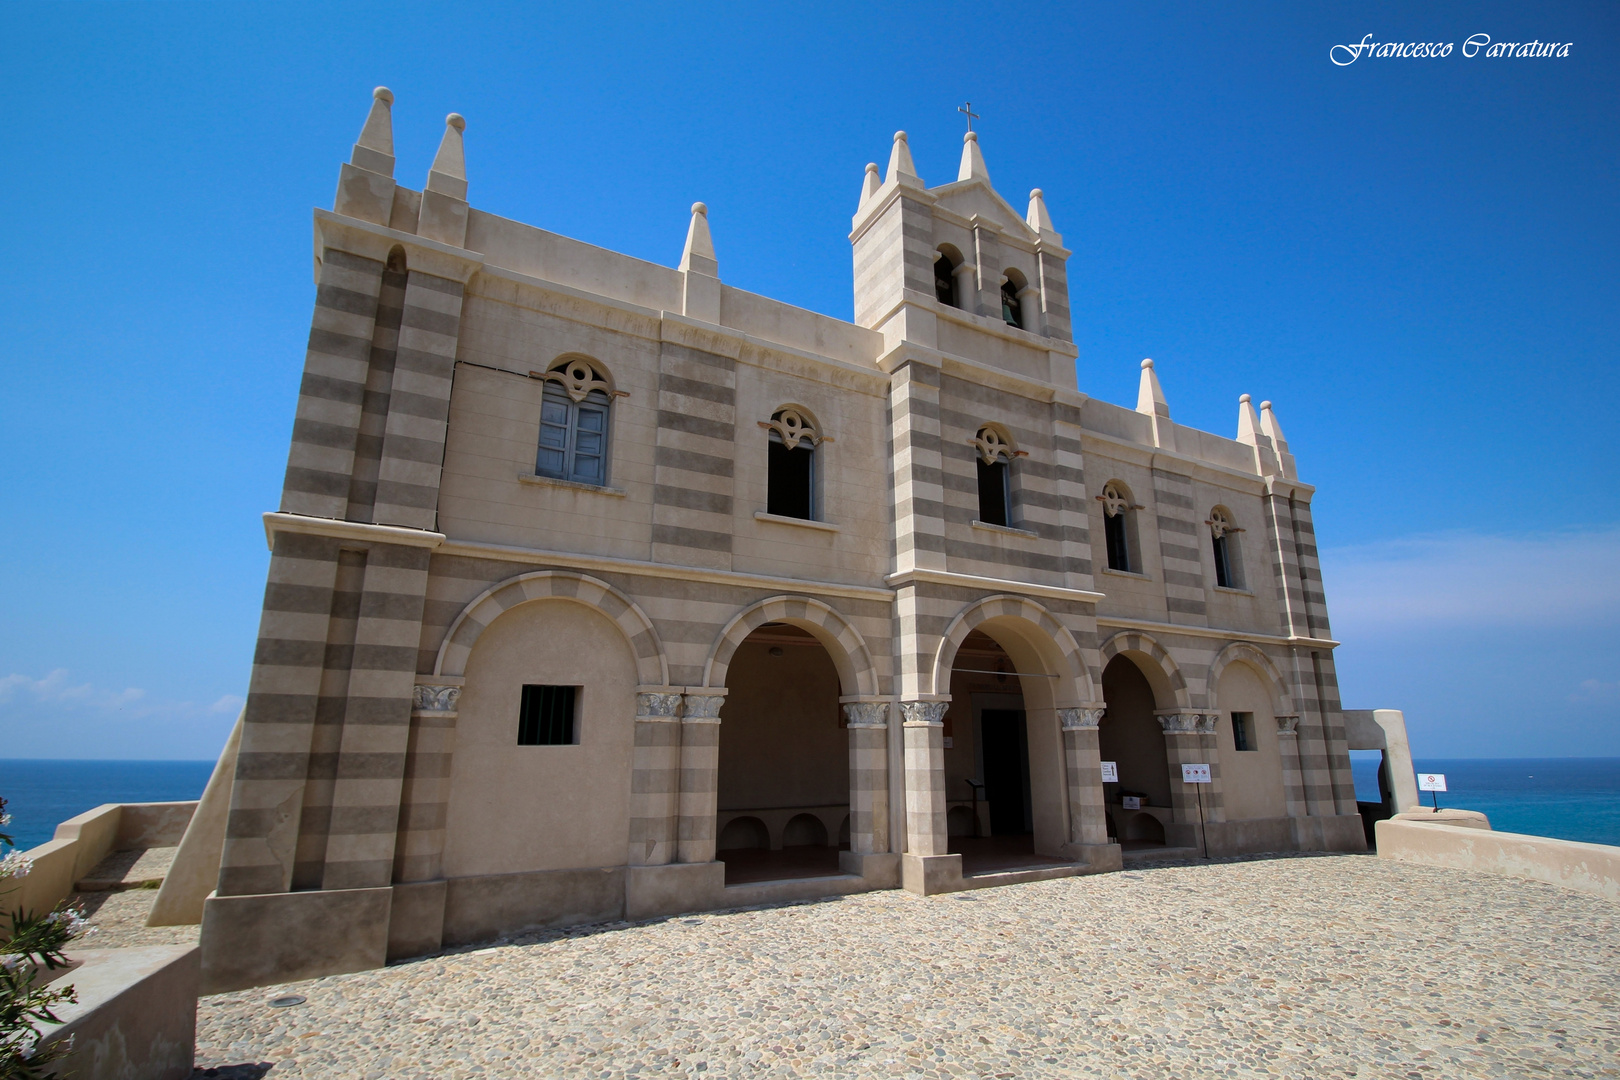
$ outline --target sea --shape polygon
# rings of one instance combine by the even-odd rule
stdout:
[[[1417,771],[1445,774],[1448,792],[1435,796],[1440,806],[1484,811],[1495,830],[1620,846],[1620,758],[1480,759],[1424,759],[1415,761]],[[0,797],[6,798],[12,825],[3,829],[23,851],[52,838],[56,824],[103,803],[179,801],[199,799],[214,764],[207,761],[0,760]],[[1352,769],[1359,801],[1378,802],[1377,752],[1353,752]]]

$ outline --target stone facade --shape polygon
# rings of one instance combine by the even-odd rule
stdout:
[[[266,940],[289,972],[340,970],[523,928],[899,885],[925,892],[976,886],[952,845],[999,700],[1022,712],[1027,830],[1036,855],[1086,871],[1119,867],[1118,837],[1193,844],[1200,816],[1211,851],[1362,849],[1309,503],[1273,411],[1241,399],[1236,439],[1176,425],[1150,361],[1135,410],[1096,401],[1078,389],[1063,245],[1038,190],[1022,215],[995,191],[972,133],[957,181],[929,188],[916,174],[904,134],[896,136],[886,174],[870,165],[852,226],[855,323],[822,316],[723,285],[704,205],[696,204],[679,268],[657,266],[469,208],[460,117],[452,115],[423,192],[394,182],[389,93],[380,89],[330,211],[315,212],[317,297],[280,510],[265,515],[272,555],[215,896],[204,919],[205,990],[263,980]],[[847,770],[822,786],[848,801],[841,876],[729,888],[715,853],[738,671],[800,642],[825,650],[828,714],[847,737]],[[590,483],[542,468],[543,409],[599,401],[606,448]],[[573,744],[518,747],[515,730],[524,685],[577,686]],[[813,455],[809,516],[772,512],[768,442]],[[1209,763],[1214,783],[1196,800],[1178,765]],[[816,802],[804,816],[837,823],[841,804]],[[1120,790],[1100,780],[1110,753],[1121,762]],[[319,935],[295,932],[311,911],[324,921]],[[1146,805],[1126,812],[1120,792],[1135,787]]]

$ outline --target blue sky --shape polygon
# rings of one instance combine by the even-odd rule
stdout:
[[[312,301],[310,207],[327,206],[376,84],[393,88],[398,179],[420,188],[448,111],[464,114],[471,201],[480,208],[669,265],[677,262],[691,201],[708,202],[722,276],[728,283],[843,318],[852,312],[848,231],[866,161],[885,162],[893,131],[904,128],[928,183],[955,177],[965,100],[972,100],[992,178],[1015,205],[1038,185],[1067,244],[1081,390],[1133,404],[1139,359],[1153,356],[1177,421],[1231,434],[1239,392],[1274,401],[1304,477],[1320,487],[1315,513],[1347,707],[1404,707],[1420,756],[1620,755],[1620,486],[1615,461],[1620,304],[1620,9],[1611,4],[1036,5],[507,6],[390,5],[6,5],[0,12],[0,90],[9,115],[0,340],[6,395],[0,714],[2,756],[204,758],[217,752],[244,694],[267,558],[259,514],[276,506]],[[1455,42],[1451,57],[1328,63],[1330,46],[1374,40]],[[1574,43],[1566,59],[1464,59],[1460,45],[1471,35]]]

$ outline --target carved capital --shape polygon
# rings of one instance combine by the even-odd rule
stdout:
[[[684,708],[683,723],[719,723],[718,714],[725,700],[724,695],[686,694],[684,698]]]
[[[844,703],[843,708],[848,728],[885,728],[887,724],[888,703],[883,702]]]
[[[1105,708],[1066,708],[1057,710],[1062,731],[1097,729],[1105,713]]]
[[[909,726],[942,726],[942,719],[948,708],[949,702],[931,701],[900,702],[904,725]]]
[[[1278,728],[1278,735],[1297,736],[1297,727],[1300,720],[1300,715],[1279,715],[1275,717]]]
[[[1165,734],[1195,734],[1202,730],[1201,726],[1203,714],[1196,712],[1185,712],[1176,711],[1155,714]]]
[[[1219,718],[1219,714],[1213,713],[1199,714],[1196,731],[1202,734],[1214,734],[1216,723]]]
[[[677,693],[654,693],[637,693],[637,707],[636,720],[644,722],[677,722],[676,715],[683,695]]]
[[[414,712],[429,713],[451,716],[456,714],[461,690],[461,686],[422,684],[416,684],[413,689],[412,707]]]

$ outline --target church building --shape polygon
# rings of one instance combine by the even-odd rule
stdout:
[[[280,506],[264,517],[271,559],[246,709],[221,765],[229,790],[217,884],[202,913],[205,991],[346,971],[522,931],[894,888],[922,895],[1113,870],[1146,854],[1363,850],[1310,503],[1271,404],[1238,397],[1235,432],[1215,435],[1175,423],[1152,361],[1144,360],[1134,409],[1090,398],[1078,384],[1064,243],[1036,189],[1021,212],[996,190],[971,130],[954,181],[928,186],[901,132],[883,170],[868,164],[851,225],[854,321],[821,315],[725,285],[706,206],[695,203],[678,267],[653,264],[471,208],[460,115],[451,115],[422,191],[395,182],[390,93],[379,87],[331,209],[314,212],[316,298]]]

